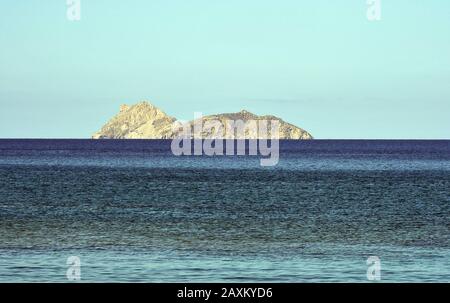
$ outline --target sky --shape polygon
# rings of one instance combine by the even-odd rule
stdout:
[[[2,0],[0,4],[0,138],[88,138],[117,113],[121,104],[131,104],[144,100],[151,102],[170,115],[183,120],[192,120],[195,111],[207,114],[248,110],[257,114],[272,114],[307,130],[317,139],[450,139],[450,0],[381,0],[380,21],[370,21],[367,17],[368,5],[365,0],[245,0],[145,0],[124,1],[112,0],[80,0],[80,21],[72,21],[67,18],[67,0]]]

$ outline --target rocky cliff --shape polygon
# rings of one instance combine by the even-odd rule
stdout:
[[[185,130],[189,128],[194,138],[208,138],[255,139],[270,136],[271,122],[268,122],[266,129],[268,130],[267,135],[257,131],[260,121],[278,121],[279,125],[279,139],[313,139],[313,137],[306,131],[294,125],[290,124],[275,116],[259,116],[244,110],[236,113],[231,113],[212,115],[207,116],[183,124]],[[181,124],[174,118],[169,116],[159,109],[151,104],[144,101],[131,106],[123,105],[120,108],[120,112],[91,137],[94,139],[170,139],[180,136],[181,128],[174,127],[175,123]],[[242,121],[244,126],[242,133],[226,127],[228,121]],[[217,127],[210,127],[218,123],[225,126],[219,132]],[[193,126],[195,124],[204,126],[202,130],[197,129]]]
[[[124,105],[120,106],[120,112],[114,117],[97,132],[91,137],[94,139],[159,139],[171,138],[173,135],[172,126],[176,119],[169,116],[153,105],[147,102],[141,102],[132,106]]]

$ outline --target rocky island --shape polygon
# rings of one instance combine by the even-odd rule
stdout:
[[[118,114],[109,121],[97,132],[91,137],[94,139],[171,139],[179,137],[180,133],[177,129],[173,127],[178,120],[168,115],[150,103],[144,101],[133,105],[122,105]],[[259,139],[260,137],[254,124],[249,122],[266,120],[271,121],[278,121],[279,125],[279,139],[292,139],[297,140],[314,138],[307,131],[292,124],[288,123],[277,117],[269,115],[259,116],[245,110],[235,113],[228,113],[205,116],[200,118],[202,124],[211,121],[219,121],[223,123],[228,120],[239,121],[243,121],[246,127],[244,136],[235,133],[231,134],[227,133],[221,137],[231,139]],[[222,139],[209,132],[204,130],[200,134],[193,132],[196,138],[211,138]],[[187,122],[188,127],[193,127],[197,120]]]

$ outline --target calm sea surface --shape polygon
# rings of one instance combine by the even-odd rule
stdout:
[[[367,281],[367,258],[375,255],[381,259],[381,281],[433,281],[450,282],[450,141],[347,141],[343,140],[281,141],[280,162],[276,167],[260,167],[260,156],[172,156],[169,140],[0,140],[0,281],[67,281],[68,256],[78,256],[81,260],[81,281],[192,282],[238,282]]]

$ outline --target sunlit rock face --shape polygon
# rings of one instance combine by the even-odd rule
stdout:
[[[141,102],[131,106],[125,105],[120,106],[120,112],[109,121],[97,132],[91,137],[95,139],[156,139],[169,138],[173,136],[172,125],[176,120],[175,118],[169,116],[153,105],[147,102]]]

